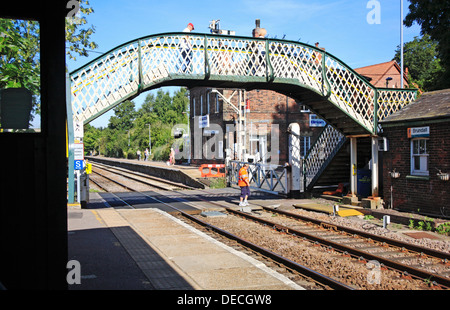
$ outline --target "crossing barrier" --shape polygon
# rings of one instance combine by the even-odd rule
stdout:
[[[225,177],[225,165],[223,164],[202,164],[199,168],[199,169],[201,173],[201,177]],[[212,173],[213,171],[213,169],[217,171],[216,173]],[[205,171],[206,168],[208,171],[207,173],[203,172]]]

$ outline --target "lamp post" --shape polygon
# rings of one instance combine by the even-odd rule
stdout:
[[[188,159],[188,164],[192,163],[191,162],[191,138],[190,121],[190,111],[185,111],[181,113],[184,114],[186,114],[188,119],[188,128],[187,133],[188,137],[188,141],[187,144],[185,139],[184,138],[186,148],[187,150]]]
[[[390,81],[392,80],[392,77],[387,77],[386,80],[386,88],[388,88],[389,82]]]
[[[149,128],[149,155],[151,155],[151,124],[147,124]]]
[[[401,87],[403,90],[404,86],[404,55],[403,36],[403,0],[400,0],[401,4],[401,19],[401,29],[400,33],[401,41],[400,47],[401,45]]]

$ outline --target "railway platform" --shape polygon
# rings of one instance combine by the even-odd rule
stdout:
[[[268,268],[263,264],[249,256],[237,251],[190,227],[168,213],[155,208],[133,209],[118,209],[104,206],[101,197],[96,193],[91,193],[91,209],[82,209],[75,207],[69,207],[68,212],[69,259],[79,261],[81,268],[81,284],[71,284],[69,290],[108,290],[113,289],[128,290],[302,290],[303,288],[282,275]]]
[[[152,176],[163,178],[170,181],[177,182],[196,188],[205,188],[204,184],[203,184],[197,180],[201,177],[201,173],[198,167],[185,165],[173,165],[169,166],[165,162],[124,159],[120,158],[110,158],[99,156],[87,156],[86,159],[91,162],[97,162],[124,168],[139,172],[143,172]]]

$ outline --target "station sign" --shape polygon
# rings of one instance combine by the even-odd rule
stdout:
[[[314,114],[310,114],[309,125],[311,127],[325,127],[327,123],[323,120],[318,117]]]
[[[77,170],[82,170],[84,167],[84,144],[82,143],[75,143],[73,144],[74,156],[74,169]]]
[[[430,135],[430,127],[428,126],[426,127],[422,127],[408,128],[407,130],[407,134],[408,138],[427,137],[431,136]]]
[[[75,160],[74,163],[74,170],[82,170],[84,167],[84,161],[82,160]]]
[[[82,143],[74,143],[74,148],[73,146],[74,154],[74,160],[84,160],[84,144]]]

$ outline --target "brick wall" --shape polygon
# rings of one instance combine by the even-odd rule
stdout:
[[[309,113],[304,113],[300,112],[301,105],[294,100],[276,92],[267,90],[253,90],[245,93],[250,103],[250,112],[246,114],[248,128],[253,123],[255,130],[262,124],[267,124],[269,131],[273,123],[279,125],[279,164],[284,164],[288,159],[288,139],[287,128],[290,123],[297,122],[301,125],[301,136],[311,136],[311,146],[323,128],[309,128]],[[211,93],[205,88],[195,88],[190,90],[191,106],[191,132],[194,132],[194,125],[193,104],[195,100],[195,115],[200,116],[200,96],[203,96],[203,115],[205,115],[207,110],[206,105],[206,97],[210,95],[210,123],[218,124],[223,130],[224,136],[226,131],[226,125],[234,124],[237,114],[228,104],[224,103],[222,99],[219,100],[219,110],[216,114],[216,95]],[[210,160],[195,160],[193,155],[191,161],[193,164],[214,163],[220,163],[224,161]],[[234,90],[221,90],[225,98],[229,98],[232,94]],[[236,106],[239,97],[237,92],[230,101]],[[193,143],[197,137],[193,136],[191,143]],[[203,137],[203,141],[209,138]],[[224,140],[224,148],[226,144]]]
[[[446,214],[450,214],[450,181],[442,181],[437,177],[438,169],[450,174],[450,121],[448,122],[433,123],[417,126],[406,125],[404,126],[384,128],[384,132],[383,136],[387,137],[389,141],[389,151],[383,154],[383,187],[384,201],[390,206],[391,183],[393,186],[393,198],[394,208],[406,211],[435,215],[441,215],[442,208],[446,208]],[[428,164],[429,178],[415,178],[411,176],[411,139],[407,138],[407,128],[412,127],[421,127],[424,126],[430,126],[430,135],[427,145],[429,156]],[[394,169],[401,174],[398,179],[392,179],[388,173]]]

